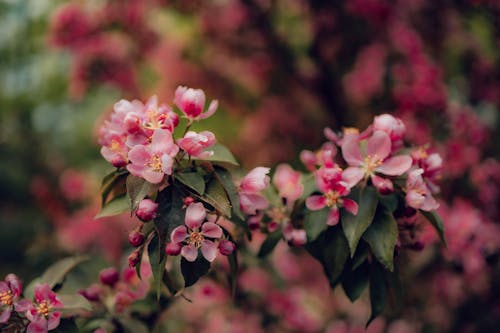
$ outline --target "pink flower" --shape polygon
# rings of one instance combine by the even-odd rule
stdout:
[[[283,237],[284,237],[286,241],[295,246],[301,246],[307,243],[307,237],[306,233],[304,229],[295,229],[291,223],[287,223],[283,228]]]
[[[115,167],[122,167],[128,164],[128,154],[129,150],[126,144],[126,137],[122,135],[113,135],[110,139],[101,149],[101,155],[109,162]]]
[[[439,187],[436,182],[441,178],[442,166],[442,160],[441,156],[437,153],[429,153],[425,147],[420,147],[411,153],[412,158],[415,165],[419,168],[423,169],[422,177],[425,181],[431,192],[435,193],[439,193]]]
[[[306,207],[311,210],[319,210],[328,207],[330,211],[327,217],[326,223],[331,226],[336,225],[339,221],[339,208],[343,207],[348,211],[355,215],[358,213],[358,204],[354,201],[345,197],[350,193],[350,189],[347,183],[342,180],[343,176],[342,171],[337,165],[332,167],[323,167],[316,171],[315,174],[316,184],[322,195],[312,195],[306,199]]]
[[[147,181],[151,183],[156,184],[161,182],[165,174],[172,174],[173,158],[178,153],[179,147],[174,144],[171,131],[159,129],[153,133],[151,144],[146,146],[144,145],[137,145],[131,149],[128,156],[130,160],[131,164],[127,165],[127,168],[130,173],[136,176],[144,178]]]
[[[8,274],[5,279],[5,281],[0,281],[0,324],[5,323],[9,320],[12,311],[15,306],[17,306],[17,300],[22,292],[22,286],[20,281],[16,275],[12,274]]]
[[[390,176],[399,176],[406,172],[412,165],[412,157],[404,155],[389,157],[391,153],[391,140],[388,134],[383,131],[375,131],[372,136],[368,138],[366,145],[366,154],[362,153],[359,140],[355,138],[345,140],[342,145],[342,153],[345,160],[350,166],[343,173],[343,178],[351,188],[364,178],[370,177],[374,186],[381,190],[392,190],[392,182],[377,175],[380,174]]]
[[[246,214],[251,215],[255,215],[257,210],[261,210],[268,207],[268,202],[262,195],[258,194],[269,185],[270,180],[268,174],[270,170],[269,168],[261,167],[256,167],[247,174],[242,180],[239,187],[240,205],[241,210]]]
[[[405,126],[402,120],[393,116],[389,114],[382,114],[374,118],[373,125],[373,131],[382,131],[389,135],[392,142],[393,150],[396,145],[398,148],[402,146],[404,137],[406,130]]]
[[[207,158],[213,155],[214,151],[206,151],[205,149],[212,146],[216,143],[215,135],[209,131],[205,131],[198,133],[192,131],[188,131],[183,138],[177,140],[178,146],[185,151],[191,156],[199,158]]]
[[[436,209],[439,207],[439,203],[433,198],[430,190],[423,180],[422,175],[424,171],[423,169],[416,169],[409,172],[408,177],[406,183],[406,203],[411,207],[416,209],[420,209],[426,211],[431,211]]]
[[[172,243],[182,244],[180,254],[187,260],[191,262],[195,261],[198,256],[198,249],[200,249],[203,256],[207,261],[212,262],[217,255],[217,245],[211,239],[217,240],[221,238],[223,234],[222,229],[216,224],[212,222],[205,222],[206,216],[206,211],[202,203],[193,203],[187,208],[185,218],[185,225],[178,226],[172,231],[171,238]]]
[[[286,199],[288,205],[292,205],[303,193],[303,186],[301,183],[301,173],[293,170],[289,165],[285,164],[279,164],[276,170],[275,174],[273,178],[273,183],[279,191],[279,196]]]
[[[55,329],[60,324],[61,312],[56,310],[63,307],[63,304],[58,297],[56,293],[51,290],[48,284],[37,284],[34,289],[35,299],[33,303],[27,304],[26,316],[31,322],[27,328],[27,333],[44,332]],[[19,308],[25,308],[24,304]],[[17,312],[21,309],[16,308]]]
[[[211,102],[206,112],[203,112],[205,104],[205,95],[204,91],[200,89],[196,89],[188,88],[183,86],[179,86],[176,90],[175,95],[174,102],[190,121],[208,118],[214,114],[218,106],[218,100],[211,101]]]
[[[141,220],[145,222],[154,219],[156,216],[158,205],[157,203],[150,199],[143,199],[139,204],[138,208],[136,211],[136,216]]]
[[[152,130],[161,129],[167,129],[172,132],[179,122],[179,117],[171,108],[166,105],[162,104],[158,106],[157,98],[154,94],[148,101],[145,106],[144,113],[143,124],[144,128]]]

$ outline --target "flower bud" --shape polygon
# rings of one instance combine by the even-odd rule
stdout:
[[[92,284],[92,285],[85,289],[78,291],[78,293],[87,299],[87,300],[95,302],[100,300],[100,296],[102,291],[100,285],[96,284]]]
[[[14,274],[10,273],[12,274],[8,274],[5,279],[5,282],[7,282],[8,286],[12,292],[14,296],[18,296],[21,295],[22,291],[22,284],[18,277]]]
[[[139,252],[136,250],[130,254],[128,258],[129,267],[132,268],[138,265],[140,261],[140,259]]]
[[[236,246],[234,243],[228,240],[221,240],[218,247],[221,254],[226,256],[229,255],[235,250]]]
[[[141,220],[145,222],[149,221],[155,218],[156,216],[157,210],[159,205],[150,199],[143,199],[139,204],[138,208],[136,211],[136,216]]]
[[[129,242],[132,246],[137,247],[141,246],[144,242],[145,237],[144,236],[142,233],[137,230],[132,230],[134,231],[131,231],[128,238]]]
[[[179,243],[175,243],[173,242],[167,244],[165,250],[168,255],[175,256],[180,254],[182,247],[183,246]]]
[[[110,267],[100,271],[99,276],[100,282],[105,285],[107,285],[113,287],[119,279],[119,272],[114,267]]]
[[[185,198],[184,201],[184,206],[186,206],[186,207],[195,202],[194,198],[193,198],[189,196]]]

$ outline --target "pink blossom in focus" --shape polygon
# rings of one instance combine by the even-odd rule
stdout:
[[[402,120],[393,116],[389,114],[382,114],[374,117],[373,126],[373,131],[382,131],[386,133],[390,137],[393,151],[403,146],[403,141],[406,130],[405,126]]]
[[[218,240],[223,236],[223,232],[219,225],[212,222],[205,222],[206,216],[207,216],[206,211],[202,203],[193,203],[187,208],[185,218],[185,225],[178,226],[172,231],[171,238],[172,243],[182,244],[181,255],[187,260],[191,262],[195,261],[198,256],[198,249],[200,249],[203,256],[207,261],[211,262],[217,257],[217,244],[212,240]]]
[[[190,121],[203,119],[207,118],[211,116],[215,113],[218,106],[218,100],[211,101],[207,111],[203,112],[205,105],[205,95],[204,91],[200,89],[196,89],[188,88],[184,86],[180,86],[175,90],[175,95],[174,102],[184,114]]]
[[[191,156],[198,158],[207,158],[213,155],[215,152],[204,150],[212,146],[216,143],[215,135],[209,131],[204,131],[197,133],[192,131],[188,131],[185,136],[177,141],[178,146]]]
[[[406,183],[406,203],[411,207],[417,209],[421,209],[425,211],[431,211],[436,209],[439,207],[439,203],[434,199],[430,190],[423,180],[422,175],[424,171],[423,169],[416,169],[408,172],[408,177]]]
[[[61,317],[61,312],[56,309],[62,309],[63,304],[57,295],[50,288],[48,284],[37,284],[34,289],[34,302],[24,304],[17,310],[22,311],[26,307],[26,316],[30,322],[27,328],[27,333],[44,332],[55,329],[59,325]]]
[[[139,204],[139,205],[136,211],[136,216],[141,220],[146,222],[151,220],[155,218],[158,208],[158,204],[152,200],[150,199],[143,199]]]
[[[376,131],[368,138],[366,146],[366,153],[362,153],[359,141],[355,138],[344,141],[342,145],[342,154],[349,166],[343,173],[343,178],[347,183],[351,187],[355,186],[358,182],[369,177],[376,188],[386,190],[389,185],[392,189],[392,182],[377,175],[378,174],[389,176],[399,176],[406,172],[412,165],[412,158],[407,155],[401,155],[389,157],[391,153],[391,140],[388,134],[383,131]]]
[[[258,194],[265,189],[269,184],[270,180],[268,174],[271,169],[264,167],[256,167],[247,174],[242,180],[239,187],[240,205],[241,210],[246,214],[251,215],[255,215],[257,211],[268,207],[268,201],[262,195]]]
[[[22,292],[22,285],[20,281],[16,275],[12,274],[8,274],[5,279],[5,281],[0,281],[0,324],[6,323],[9,319],[14,308],[19,308],[18,302],[17,302]]]
[[[165,174],[172,174],[173,158],[178,153],[179,147],[174,144],[171,131],[159,129],[153,133],[151,144],[147,146],[141,145],[134,146],[130,151],[128,156],[130,160],[131,164],[127,165],[127,170],[132,174],[138,177],[141,177],[151,183],[156,184],[161,182]]]

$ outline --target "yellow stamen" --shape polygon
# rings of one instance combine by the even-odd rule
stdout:
[[[111,142],[110,147],[111,150],[115,152],[119,152],[121,150],[121,146],[119,142],[117,140],[113,139]]]
[[[45,316],[48,316],[52,309],[51,305],[46,301],[44,300],[36,306],[36,310],[38,314]]]
[[[1,292],[0,295],[0,302],[5,305],[7,305],[9,306],[13,304],[13,297],[11,291],[9,290],[10,291]]]
[[[326,200],[326,205],[330,208],[335,207],[333,206],[338,206],[341,200],[341,198],[338,192],[330,190],[323,195]]]
[[[365,175],[367,176],[372,175],[375,171],[376,168],[380,166],[383,162],[382,158],[381,160],[376,154],[374,155],[368,155],[365,157],[364,164]]]
[[[148,164],[147,164],[153,171],[160,172],[162,171],[162,165],[161,158],[157,155],[153,155],[150,160]]]
[[[203,240],[205,239],[201,233],[202,232],[196,232],[192,231],[187,241],[187,243],[191,245],[195,245],[196,248],[200,248]]]

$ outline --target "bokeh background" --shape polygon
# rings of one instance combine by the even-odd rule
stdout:
[[[365,128],[378,113],[392,113],[406,121],[408,141],[421,145],[429,143],[444,159],[440,213],[445,221],[448,248],[440,246],[434,233],[424,228],[401,229],[412,241],[404,243],[407,254],[401,257],[405,301],[369,326],[372,332],[494,332],[500,328],[500,144],[500,2],[495,0],[359,0],[342,1],[314,0],[92,0],[82,1],[36,0],[0,0],[0,276],[14,271],[27,282],[55,260],[76,253],[93,253],[93,261],[76,272],[82,283],[89,282],[103,266],[122,264],[128,252],[127,233],[135,222],[125,216],[94,221],[99,208],[99,179],[112,169],[100,156],[97,141],[98,126],[120,98],[145,100],[155,93],[163,103],[171,103],[178,84],[204,89],[210,99],[219,99],[219,112],[200,126],[212,130],[219,140],[231,148],[244,168],[288,162],[299,169],[298,153],[304,148],[315,149],[324,139],[322,131],[326,125],[337,130],[351,126]],[[242,268],[239,297],[234,302],[224,287],[208,279],[192,291],[196,303],[178,302],[168,309],[157,329],[178,332],[362,332],[369,313],[366,297],[351,305],[340,289],[331,293],[318,265],[299,250],[290,251],[285,245],[263,264],[250,259]]]

